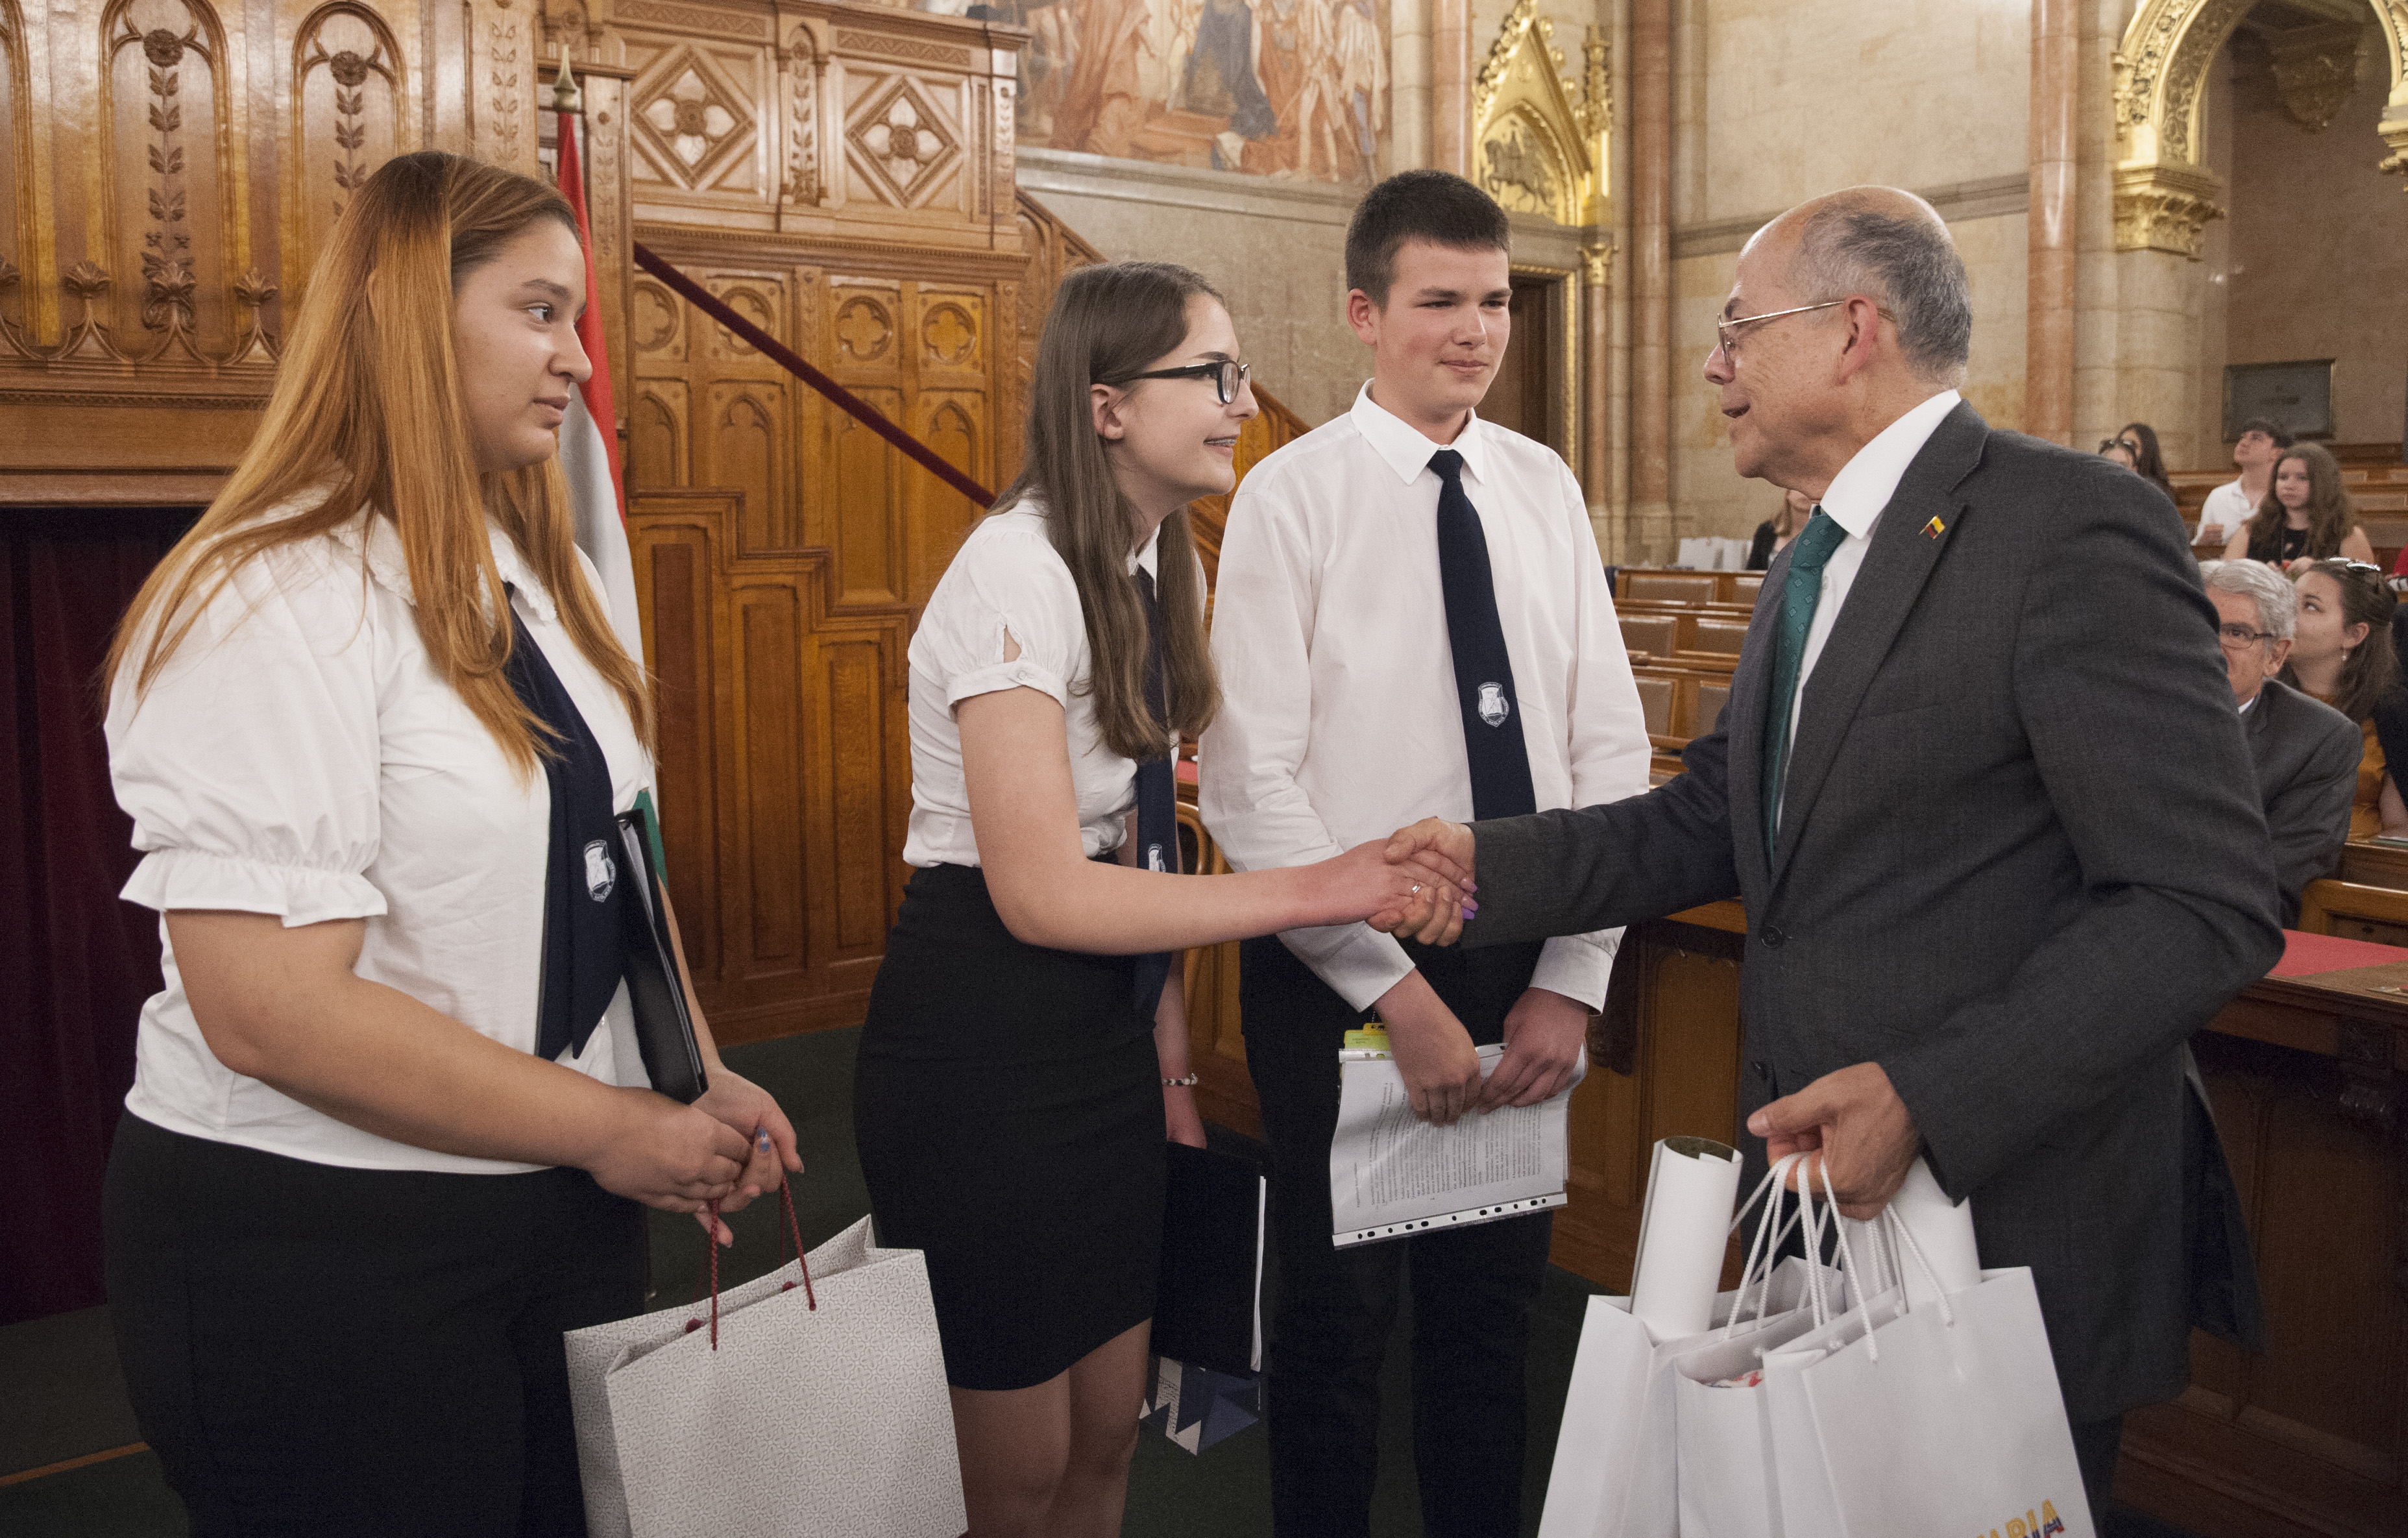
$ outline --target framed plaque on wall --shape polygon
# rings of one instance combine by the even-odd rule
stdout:
[[[2224,440],[2237,442],[2240,424],[2258,416],[2279,423],[2297,438],[2329,439],[2335,433],[2331,401],[2332,358],[2315,360],[2229,366],[2224,369]]]

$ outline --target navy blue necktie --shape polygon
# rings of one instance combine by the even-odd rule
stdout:
[[[1167,754],[1137,764],[1138,866],[1144,870],[1175,872],[1181,868],[1176,822],[1175,764]],[[1148,646],[1144,683],[1147,707],[1156,724],[1167,723],[1168,717],[1162,617],[1153,575],[1141,568],[1135,574],[1147,622]],[[1137,956],[1133,1000],[1140,1028],[1151,1031],[1173,954],[1162,952]]]
[[[1466,743],[1475,820],[1533,813],[1537,808],[1512,671],[1499,620],[1490,562],[1481,519],[1461,484],[1462,455],[1448,448],[1433,453],[1428,465],[1442,479],[1437,512],[1437,537],[1443,603]]]
[[[613,812],[612,775],[600,745],[542,651],[528,635],[505,599],[513,639],[505,673],[523,705],[555,733],[543,766],[550,792],[550,827],[537,1056],[552,1061],[566,1048],[581,1055],[621,983],[624,968],[624,881],[631,873],[621,869],[622,842]]]

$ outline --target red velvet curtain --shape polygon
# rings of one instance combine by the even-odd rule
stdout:
[[[161,986],[157,915],[117,898],[136,861],[129,821],[113,800],[101,726],[101,668],[114,625],[149,572],[195,515],[195,510],[0,510],[0,736],[11,750],[0,767],[0,1324],[102,1302],[99,1196],[111,1137],[133,1072],[136,1026],[142,1002]]]

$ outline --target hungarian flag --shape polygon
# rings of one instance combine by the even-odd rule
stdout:
[[[616,423],[606,339],[594,260],[587,196],[577,139],[580,113],[559,112],[558,186],[573,210],[584,252],[587,305],[577,323],[578,335],[594,370],[571,403],[560,430],[560,459],[574,499],[576,541],[598,569],[609,616],[627,654],[640,664],[645,661],[631,553],[625,531],[622,476],[615,443]]]

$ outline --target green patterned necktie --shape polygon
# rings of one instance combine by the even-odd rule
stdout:
[[[1796,697],[1806,643],[1819,602],[1822,575],[1828,559],[1847,533],[1817,505],[1791,552],[1778,620],[1770,698],[1766,725],[1762,787],[1764,820],[1768,855],[1775,846],[1783,784],[1791,740],[1792,703]]]

